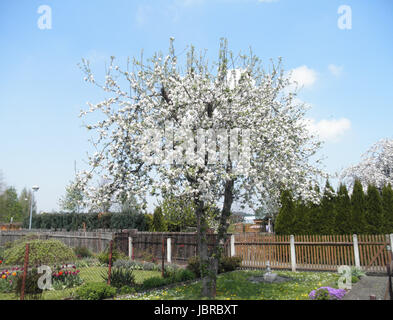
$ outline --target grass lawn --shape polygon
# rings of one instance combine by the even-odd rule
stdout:
[[[109,268],[105,267],[85,267],[80,269],[80,277],[86,282],[99,282],[104,281],[101,274],[107,274]],[[70,288],[63,290],[57,290],[45,291],[42,297],[43,300],[57,300],[66,298],[72,296],[73,292],[78,288]],[[137,283],[142,283],[144,279],[156,276],[161,276],[161,272],[156,271],[134,270],[135,279]],[[19,300],[19,295],[17,298],[14,293],[0,293],[0,300]]]
[[[338,274],[319,272],[300,272],[278,271],[277,274],[283,276],[291,277],[293,280],[289,282],[268,284],[269,283],[253,283],[247,280],[252,276],[258,276],[263,275],[263,271],[237,271],[219,275],[217,281],[217,300],[308,300],[308,294],[313,290],[323,286],[329,286],[337,288],[337,284]],[[200,296],[201,288],[201,282],[198,281],[190,285],[184,285],[165,290],[154,290],[149,293],[130,295],[123,299],[137,300],[141,299],[146,300],[175,300],[204,299]]]

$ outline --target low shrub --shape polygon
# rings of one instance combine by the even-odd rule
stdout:
[[[124,295],[128,294],[132,294],[136,293],[136,292],[135,288],[127,286],[124,286],[120,288],[119,293],[119,294]]]
[[[101,264],[104,264],[108,265],[109,263],[109,251],[108,249],[102,252],[97,255],[97,258]],[[116,249],[113,249],[112,252],[112,264],[117,260],[122,259],[126,259],[127,257],[125,254],[120,251]]]
[[[171,283],[172,278],[164,278],[160,277],[156,276],[158,277],[151,277],[144,280],[141,287],[142,287],[142,289],[146,290],[163,286],[167,285]]]
[[[73,250],[75,254],[78,258],[89,258],[93,256],[92,252],[86,247],[74,247]]]
[[[116,294],[116,288],[110,286],[105,283],[101,282],[90,282],[83,285],[76,290],[76,298],[82,300],[101,300],[114,297]]]
[[[95,258],[90,257],[92,258],[88,258],[78,259],[75,263],[75,265],[78,269],[83,268],[90,267],[99,266],[103,265],[99,262],[99,260]]]
[[[28,299],[32,299],[36,300],[41,298],[43,290],[38,287],[38,281],[39,279],[42,275],[37,272],[37,269],[32,269],[26,273],[25,288],[25,298]],[[23,273],[20,273],[17,278],[16,287],[15,286],[16,294],[20,296],[21,295],[23,278]]]
[[[131,287],[135,286],[135,276],[132,269],[122,268],[116,267],[111,270],[111,276],[110,280],[111,286],[115,287],[119,289],[123,287],[123,286],[127,286]],[[108,275],[104,273],[103,278],[107,283],[108,279]]]
[[[195,256],[196,257],[190,257],[192,258],[188,259],[187,266],[186,268],[191,271],[198,277],[202,276],[201,275],[200,270],[200,264],[199,257]]]
[[[218,269],[218,273],[221,273],[233,271],[237,269],[237,268],[241,266],[242,259],[239,257],[222,257],[219,262]],[[193,272],[197,277],[201,277],[200,268],[200,264],[199,257],[192,257],[188,260],[187,269]]]
[[[67,246],[63,243],[57,240],[32,240],[28,241],[29,245],[29,264],[34,265],[72,262],[77,259],[72,249]],[[20,242],[20,243],[6,250],[4,258],[8,265],[22,265],[24,261],[25,253],[25,246],[27,242]]]
[[[222,257],[220,260],[219,264],[219,268],[218,272],[221,273],[233,271],[240,267],[242,262],[242,258],[238,257]]]
[[[168,285],[174,283],[187,281],[195,279],[196,277],[195,273],[189,270],[185,269],[178,269],[169,274],[167,272],[167,276],[164,276],[164,278],[160,277],[152,277],[144,280],[144,281],[141,287],[146,290],[154,288]]]

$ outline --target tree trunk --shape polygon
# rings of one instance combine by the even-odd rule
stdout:
[[[208,226],[206,218],[206,209],[203,202],[197,201],[196,215],[197,219],[197,229],[198,251],[201,269],[202,287],[202,294],[204,297],[213,298],[216,296],[216,281],[218,270],[219,260],[222,254],[223,245],[227,234],[228,224],[228,219],[231,213],[231,208],[233,201],[233,192],[234,180],[226,181],[223,208],[221,213],[220,222],[217,235],[214,242],[212,243],[213,247],[210,253],[209,251],[207,234]]]
[[[201,294],[205,297],[211,298],[215,297],[216,293],[216,277],[217,273],[218,265],[214,260],[214,258],[209,255],[207,234],[208,226],[206,218],[206,209],[203,201],[197,201],[196,215],[197,219],[197,230],[198,252],[200,264],[200,269],[202,281],[202,290]]]

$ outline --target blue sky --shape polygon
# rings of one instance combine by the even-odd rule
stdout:
[[[0,137],[0,168],[8,185],[15,186],[19,191],[24,187],[41,186],[37,195],[38,209],[44,211],[58,210],[58,198],[64,194],[65,187],[74,176],[74,160],[79,170],[83,168],[86,151],[90,150],[89,137],[78,116],[81,109],[86,108],[86,101],[99,101],[104,94],[83,81],[83,74],[77,65],[82,57],[90,60],[94,70],[102,74],[111,54],[124,66],[128,56],[138,56],[142,48],[146,57],[159,50],[166,52],[170,36],[175,37],[175,46],[179,52],[191,43],[200,49],[207,49],[212,60],[217,56],[220,37],[226,37],[233,52],[245,51],[251,46],[254,52],[266,62],[282,56],[285,70],[293,70],[294,77],[305,86],[298,97],[312,106],[307,116],[312,120],[312,128],[318,132],[325,143],[319,154],[325,156],[326,172],[333,173],[360,160],[360,156],[374,143],[382,138],[392,138],[393,96],[393,1],[387,0],[275,0],[225,0],[107,1],[1,0],[0,5]],[[50,6],[52,14],[51,29],[40,30],[37,23],[42,13],[36,12],[41,5]],[[350,6],[352,15],[351,29],[340,29],[338,24],[340,5]]]

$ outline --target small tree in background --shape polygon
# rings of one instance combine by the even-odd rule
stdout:
[[[291,234],[295,217],[295,207],[291,192],[288,190],[284,190],[281,195],[281,207],[275,222],[275,232],[278,234]]]
[[[366,200],[366,208],[365,212],[366,222],[366,227],[365,231],[369,234],[377,234],[383,232],[383,211],[382,200],[379,192],[377,188],[373,185],[369,185],[367,190],[367,194],[365,198]]]
[[[393,233],[393,190],[391,184],[389,183],[389,184],[384,186],[382,190],[382,198],[383,218],[383,233]]]
[[[365,198],[362,185],[359,180],[355,180],[354,186],[353,188],[353,192],[351,196],[351,206],[352,228],[352,232],[358,234],[364,233],[366,224],[365,213]]]
[[[319,212],[319,232],[324,235],[335,234],[336,230],[335,225],[336,214],[335,207],[335,193],[329,182],[330,181],[326,181],[324,192],[321,203],[321,209]]]
[[[162,211],[161,207],[159,205],[154,211],[153,217],[152,226],[153,231],[159,232],[163,232],[168,230],[167,229]]]
[[[351,201],[349,196],[347,187],[343,184],[340,184],[337,192],[336,205],[336,216],[335,221],[336,233],[341,235],[345,234],[349,234],[352,232],[351,215]]]

